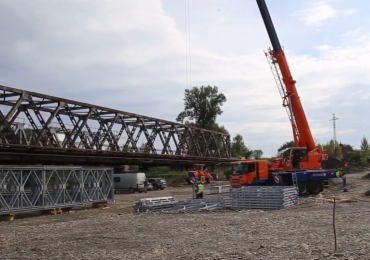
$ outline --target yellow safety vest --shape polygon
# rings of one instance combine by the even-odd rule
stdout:
[[[202,193],[204,188],[202,184],[200,184],[199,183],[198,188],[197,194],[198,194]]]
[[[338,170],[336,173],[336,177],[339,178],[340,176],[340,172]]]

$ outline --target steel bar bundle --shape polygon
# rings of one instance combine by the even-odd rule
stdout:
[[[113,180],[113,169],[107,168],[90,168],[58,166],[0,166],[0,215],[5,214],[37,211],[55,208],[72,207],[83,205],[89,203],[111,201],[114,199]]]
[[[163,198],[150,198],[142,200],[132,206],[135,212],[156,212],[169,213],[190,212],[207,210],[208,211],[212,210],[221,209],[228,207],[230,203],[227,199],[219,198],[194,199],[189,199],[182,201],[178,201],[172,197],[167,197]]]
[[[298,201],[298,193],[295,187],[272,186],[266,187],[261,187],[247,186],[245,187],[236,189],[232,189],[230,194],[231,198],[231,208],[236,210],[241,209],[253,209],[270,210],[274,210],[286,208],[295,205]]]

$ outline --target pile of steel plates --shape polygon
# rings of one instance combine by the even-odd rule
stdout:
[[[137,203],[133,205],[134,211],[137,212],[158,212],[171,213],[188,212],[201,211],[205,210],[207,211],[226,208],[231,206],[229,199],[217,198],[195,199],[188,199],[183,201],[179,201],[172,197],[162,197],[158,198],[152,198],[142,199]]]
[[[209,197],[201,199],[189,199],[181,201],[176,200],[174,197],[163,197],[142,199],[133,206],[135,212],[152,212],[175,213],[185,212],[208,211],[220,209],[249,210],[276,210],[286,208],[294,205],[298,203],[298,193],[295,187],[272,186],[270,187],[246,187],[235,189],[230,189],[230,198],[225,198]]]
[[[298,200],[298,193],[295,187],[274,186],[268,187],[258,187],[248,186],[242,188],[236,189],[232,189],[230,194],[231,198],[231,208],[236,210],[245,209],[253,209],[270,210],[274,210],[286,208],[297,204]]]

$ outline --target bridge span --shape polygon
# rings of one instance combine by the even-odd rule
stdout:
[[[54,164],[97,165],[116,166],[138,164],[163,165],[189,165],[195,163],[205,163],[211,165],[227,164],[231,161],[230,135],[193,127],[178,123],[75,101],[0,85],[0,164]]]

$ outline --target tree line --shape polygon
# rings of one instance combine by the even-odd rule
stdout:
[[[355,149],[352,145],[339,142],[333,140],[333,139],[323,144],[316,142],[316,147],[320,148],[326,151],[330,158],[331,157],[336,158],[350,162],[362,162],[366,163],[369,162],[370,150],[370,146],[367,138],[363,135],[361,142],[360,149]],[[278,152],[279,153],[285,149],[295,146],[293,140],[285,143],[279,147]]]
[[[184,101],[184,109],[177,116],[176,121],[182,123],[206,129],[229,134],[228,130],[224,126],[217,123],[217,117],[223,113],[222,106],[226,103],[227,99],[223,93],[219,92],[218,87],[207,85],[209,86],[194,87],[190,89],[185,89],[183,101]],[[367,139],[364,135],[361,140],[361,144],[360,149],[356,149],[350,144],[339,143],[331,140],[323,144],[316,142],[316,146],[326,151],[330,157],[341,159],[354,162],[368,162],[370,154],[370,146]],[[261,149],[255,150],[251,149],[245,144],[241,134],[237,134],[232,138],[231,145],[231,156],[240,159],[260,159],[263,157],[263,153]],[[294,141],[287,141],[278,148],[277,152],[278,154],[287,148],[294,147]]]

